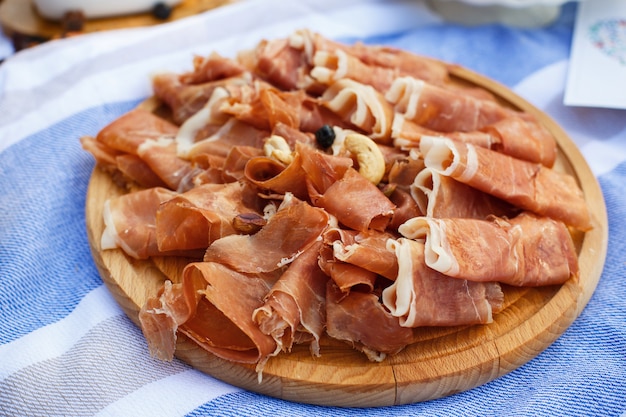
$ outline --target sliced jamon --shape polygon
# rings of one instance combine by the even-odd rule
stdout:
[[[382,143],[389,142],[394,111],[392,106],[386,101],[382,94],[370,86],[348,79],[342,79],[331,85],[324,93],[321,98],[322,104],[348,122],[365,132],[373,139]]]
[[[491,195],[437,172],[431,168],[424,168],[415,178],[410,190],[412,196],[425,216],[439,218],[471,218],[484,219],[491,215],[502,216],[515,214],[517,210],[509,204]]]
[[[237,61],[227,57],[222,56],[216,52],[213,52],[207,56],[195,56],[193,60],[194,70],[180,75],[181,82],[188,84],[199,84],[217,80],[229,78],[240,75],[246,71],[245,67]]]
[[[483,100],[431,84],[421,80],[410,77],[401,77],[396,79],[384,97],[395,105],[395,111],[401,114],[406,118],[426,128],[440,132],[467,132],[476,131],[486,126],[516,114],[513,110],[508,109],[491,100]]]
[[[490,220],[468,219],[437,219],[425,217],[414,218],[408,221],[398,229],[403,236],[413,239],[424,239],[425,243],[424,255],[426,264],[431,268],[451,277],[481,282],[490,282],[495,281],[517,286],[536,286],[561,284],[578,274],[577,254],[569,231],[564,224],[546,217],[539,217],[530,213],[522,213],[510,221],[496,218]]]
[[[263,299],[275,281],[277,276],[244,275],[217,263],[207,262],[189,263],[183,272],[182,283],[172,285],[167,282],[157,296],[148,300],[141,310],[139,316],[143,332],[147,340],[151,353],[157,357],[168,360],[173,359],[177,331],[181,331],[204,349],[224,359],[241,363],[257,363],[259,372],[267,358],[276,351],[275,340],[261,331],[252,319],[252,314],[255,309],[263,305]]]
[[[337,260],[354,265],[382,276],[391,280],[395,280],[398,272],[398,267],[396,258],[393,252],[387,250],[387,240],[394,237],[390,234],[385,232],[378,232],[373,230],[369,230],[364,232],[354,232],[346,231],[342,233],[335,234],[337,238],[332,242],[333,254]],[[325,238],[327,240],[331,237],[327,235]]]
[[[327,332],[329,336],[347,343],[365,354],[370,361],[380,362],[388,355],[397,353],[415,340],[412,329],[401,326],[397,317],[392,316],[380,301],[378,296],[374,293],[363,293],[355,291],[346,294],[339,289],[333,282],[329,282],[326,295]]]
[[[262,229],[253,235],[231,235],[219,239],[209,246],[203,260],[210,262],[218,262],[243,273],[257,273],[274,271],[287,265],[320,238],[323,232],[328,226],[330,217],[324,210],[314,207],[288,194],[276,212]]]
[[[105,225],[105,229],[101,238],[101,246],[102,250],[120,248],[129,256],[139,259],[145,259],[151,256],[164,255],[158,248],[156,233],[156,213],[160,204],[176,196],[176,192],[163,188],[151,188],[122,195],[106,201],[103,210],[103,217]]]
[[[553,170],[542,165],[521,160],[490,150],[444,138],[430,137],[422,137],[420,151],[424,157],[425,165],[436,171],[510,203],[520,208],[562,221],[566,224],[584,231],[592,228],[589,211],[581,190],[575,180],[571,175]]]
[[[539,163],[547,167],[552,167],[556,159],[557,151],[556,141],[553,135],[542,125],[532,118],[526,117],[509,117],[485,127],[483,130],[493,136],[498,138],[493,147],[493,149],[508,155],[521,159]]]
[[[322,195],[314,199],[314,204],[325,209],[329,213],[336,217],[339,222],[355,230],[364,231],[371,229],[384,231],[390,222],[394,212],[395,206],[377,187],[352,168],[349,168],[341,179],[332,184]],[[357,203],[367,200],[367,204]]]
[[[178,127],[172,123],[162,118],[155,115],[149,111],[141,108],[136,108],[123,115],[102,129],[95,138],[100,142],[113,149],[136,155],[138,147],[148,139],[157,140],[163,138],[171,139],[175,137],[178,131]]]
[[[322,271],[332,279],[341,292],[347,294],[353,290],[369,292],[373,292],[378,276],[378,274],[355,265],[340,261],[333,256],[333,250],[332,246],[326,245],[320,250],[319,265]]]
[[[314,356],[320,356],[319,347],[319,341],[324,331],[326,320],[325,293],[328,276],[319,268],[318,259],[322,242],[318,241],[307,249],[293,261],[273,286],[265,298],[265,303],[254,311],[252,317],[263,333],[270,335],[274,338],[279,349],[285,352],[290,352],[293,345],[307,342],[311,342],[311,351]]]
[[[203,108],[217,88],[223,88],[229,85],[239,85],[248,84],[252,82],[250,74],[246,73],[233,77],[206,82],[198,84],[189,84],[181,82],[181,78],[178,74],[168,73],[162,73],[154,76],[152,80],[153,91],[156,97],[157,97],[170,108],[173,120],[176,124],[180,125]]]
[[[498,282],[475,282],[460,278],[452,278],[428,267],[425,262],[425,252],[424,243],[400,237],[397,241],[390,241],[389,245],[397,257],[399,266],[398,276],[394,283],[383,291],[382,300],[393,316],[398,317],[401,325],[407,327],[432,326],[449,326],[492,323],[493,313],[501,310],[504,297]]]
[[[140,145],[137,150],[137,154],[164,183],[171,189],[176,191],[183,192],[193,187],[192,183],[194,175],[198,174],[200,170],[192,165],[192,163],[179,157],[177,153],[177,143],[172,139],[166,139],[162,138],[157,140],[148,139]]]
[[[156,233],[159,250],[164,251],[199,249],[204,250],[213,242],[218,239],[238,232],[233,225],[233,219],[238,215],[244,213],[254,213],[259,211],[256,192],[243,184],[238,182],[223,184],[203,184],[172,198],[160,205],[156,214]]]

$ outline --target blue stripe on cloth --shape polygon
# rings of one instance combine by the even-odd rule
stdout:
[[[93,158],[80,147],[79,138],[84,135],[94,135],[105,125],[138,104],[134,101],[107,105],[86,110],[16,143],[0,153],[0,208],[4,208],[0,220],[0,321],[0,345],[12,341],[38,328],[61,319],[71,312],[85,294],[102,283],[91,257],[85,229],[85,199],[88,181],[94,165]]]
[[[331,408],[293,403],[248,392],[231,393],[206,403],[187,415],[191,417],[222,415],[242,417],[263,414],[279,416],[346,416],[351,415],[402,416],[408,415],[431,416],[465,416],[470,415],[512,417],[527,416],[620,416],[626,409],[626,288],[626,229],[622,226],[626,215],[626,199],[624,195],[626,180],[626,162],[599,178],[606,202],[609,220],[609,239],[606,265],[597,288],[589,303],[572,326],[543,353],[520,368],[492,382],[468,391],[426,403],[370,409]]]
[[[570,48],[577,5],[573,3],[568,3],[563,6],[562,12],[557,20],[547,27],[539,30],[512,27],[499,24],[491,24],[472,27],[447,23],[441,24],[426,25],[407,32],[388,36],[367,38],[361,41],[370,44],[386,44],[445,61],[461,65],[509,86],[513,86],[530,74],[550,64],[569,58]],[[352,44],[355,40],[343,40]],[[496,63],[493,57],[499,57]]]

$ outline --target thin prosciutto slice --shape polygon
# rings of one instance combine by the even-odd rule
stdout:
[[[517,158],[539,163],[547,167],[553,167],[557,154],[557,145],[554,136],[542,125],[535,120],[530,118],[514,117],[508,117],[482,129],[492,136],[498,138],[492,149]]]
[[[257,364],[259,373],[268,357],[276,351],[275,340],[261,331],[252,319],[253,310],[262,306],[264,298],[276,280],[276,275],[243,275],[218,263],[208,262],[189,263],[183,272],[182,283],[172,284],[167,281],[159,293],[155,297],[148,299],[139,314],[140,323],[152,355],[170,361],[174,355],[178,331],[182,332],[204,349],[220,358],[241,363]]]
[[[101,238],[101,246],[102,250],[120,248],[128,255],[137,259],[146,259],[152,256],[164,255],[158,248],[156,233],[156,213],[160,204],[175,197],[177,193],[164,188],[157,187],[125,194],[106,201],[103,210],[105,229]]]
[[[375,293],[364,293],[355,291],[345,294],[333,283],[329,281],[326,298],[327,332],[329,336],[347,343],[365,354],[370,361],[380,362],[388,355],[398,353],[415,340],[412,329],[401,326],[397,317],[392,316],[390,312],[384,307]]]
[[[356,230],[363,231],[370,229],[384,231],[391,220],[396,206],[384,195],[382,191],[361,175],[354,168],[349,168],[343,177],[327,188],[323,195],[314,198],[314,204],[324,209],[336,217],[338,221],[347,226]],[[356,202],[368,201],[365,205],[356,203]]]
[[[218,239],[238,232],[233,225],[233,220],[238,214],[247,213],[254,213],[258,211],[255,191],[241,183],[236,182],[225,184],[206,184],[198,186],[165,202],[158,207],[156,215],[156,233],[159,251],[200,249],[205,250],[210,244]]]
[[[495,282],[475,282],[464,279],[450,277],[428,267],[425,262],[425,250],[424,243],[400,237],[397,241],[390,241],[389,246],[397,256],[399,267],[398,276],[394,283],[385,289],[382,294],[383,303],[394,317],[398,317],[401,325],[406,327],[462,325],[491,323],[495,312],[501,310],[504,297],[499,284]]]
[[[95,138],[100,142],[113,149],[136,155],[140,146],[147,140],[158,140],[164,138],[170,139],[176,136],[179,127],[143,108],[136,108],[123,115],[102,129]]]
[[[324,93],[321,98],[322,104],[369,135],[374,140],[382,143],[389,142],[394,111],[392,106],[387,102],[381,93],[377,91],[371,86],[359,83],[349,79],[342,79],[332,84]]]
[[[475,131],[515,114],[514,110],[510,110],[491,100],[484,100],[434,85],[421,80],[410,77],[398,77],[384,97],[395,105],[395,111],[401,114],[407,119],[429,129],[441,132],[468,132]]]
[[[391,280],[395,280],[398,270],[397,260],[394,254],[387,249],[387,240],[393,237],[390,233],[377,232],[373,230],[369,230],[364,232],[346,231],[339,233],[335,233],[336,239],[332,242],[333,254],[337,260],[354,265],[375,273]],[[331,235],[329,235],[325,238],[328,240]]]
[[[510,203],[522,209],[527,210],[562,221],[568,225],[584,231],[592,229],[589,211],[582,192],[573,176],[544,167],[540,164],[532,163],[508,156],[498,152],[451,140],[446,138],[430,137],[422,137],[420,148],[426,166],[443,175],[449,176],[457,180]]]
[[[509,204],[484,192],[437,172],[431,168],[425,168],[416,175],[413,183],[410,188],[411,195],[424,215],[428,217],[441,218],[471,218],[484,219],[491,215],[501,216],[514,214],[517,210]]]
[[[294,260],[273,286],[265,298],[265,303],[254,311],[252,317],[264,334],[272,335],[280,351],[289,352],[294,344],[310,342],[311,351],[314,356],[320,356],[320,350],[319,341],[324,332],[326,321],[325,293],[328,276],[319,268],[318,259],[322,243],[318,241]]]
[[[413,239],[423,239],[425,243],[424,253],[425,263],[431,268],[447,276],[481,282],[495,281],[517,286],[535,286],[561,284],[578,274],[577,256],[572,239],[566,226],[561,222],[527,213],[523,213],[509,221],[495,218],[491,220],[467,219],[440,219],[420,217],[409,220],[398,229],[403,236]]]
[[[243,273],[249,273],[270,272],[281,268],[290,263],[317,240],[320,239],[330,220],[329,216],[324,210],[317,208],[297,199],[291,195],[286,195],[284,200],[276,212],[262,229],[253,235],[230,235],[217,240],[210,245],[205,253],[204,260],[210,262],[218,262]]]

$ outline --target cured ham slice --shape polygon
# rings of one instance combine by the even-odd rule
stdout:
[[[334,183],[318,198],[313,199],[316,206],[321,207],[336,217],[338,221],[347,226],[356,230],[363,231],[370,229],[384,231],[393,216],[395,206],[379,189],[353,169],[349,168],[341,179]],[[367,201],[368,205],[353,205],[354,201]]]
[[[387,91],[393,81],[398,75],[397,69],[377,66],[370,66],[362,62],[355,56],[348,54],[345,50],[338,49],[334,51],[328,51],[322,50],[316,52],[313,58],[314,67],[312,68],[310,73],[312,77],[321,83],[330,85],[339,80],[346,79],[350,79],[362,84],[369,85],[378,91],[383,92]]]
[[[401,326],[398,319],[390,314],[388,310],[384,307],[375,293],[364,293],[353,291],[348,294],[343,293],[332,281],[327,288],[326,298],[327,332],[329,336],[347,343],[365,354],[370,361],[380,362],[388,355],[397,353],[415,340],[412,329]]]
[[[301,49],[294,48],[287,37],[281,39],[267,40],[263,40],[251,51],[239,55],[239,60],[247,63],[247,67],[253,71],[256,75],[270,83],[284,90],[295,90],[307,84],[305,76],[309,69],[303,69],[307,64],[307,58]]]
[[[392,126],[392,134],[395,146],[404,149],[418,148],[422,136],[443,136],[443,133],[428,129],[412,121],[406,119],[402,114],[396,113],[394,119]],[[499,141],[499,138],[489,133],[481,131],[473,131],[471,132],[446,132],[445,137],[459,141],[474,144],[474,145],[490,149],[494,147],[495,143]]]
[[[115,157],[115,163],[117,168],[122,174],[126,178],[143,188],[163,187],[167,187],[167,184],[152,170],[150,166],[146,163],[138,156],[130,154],[123,154]]]
[[[311,351],[314,356],[320,356],[319,347],[319,342],[325,328],[326,320],[325,294],[328,277],[318,266],[318,257],[323,242],[318,241],[294,260],[273,286],[265,298],[265,304],[254,311],[252,317],[263,333],[270,335],[275,339],[278,349],[289,353],[294,343],[304,343],[310,341]]]
[[[508,156],[495,151],[456,142],[445,138],[423,137],[420,144],[420,150],[423,155],[426,166],[443,175],[449,176],[457,180],[510,203],[522,209],[527,210],[562,221],[566,224],[584,231],[592,228],[589,211],[580,188],[572,176],[545,167],[540,164],[532,163]]]
[[[450,277],[428,267],[425,262],[425,250],[424,243],[400,237],[397,241],[390,241],[389,246],[397,256],[399,267],[398,276],[394,283],[385,289],[382,294],[383,303],[394,317],[398,317],[401,325],[405,327],[436,326],[448,326],[492,323],[493,314],[501,310],[504,298],[499,284],[495,282],[475,282],[464,279]]]
[[[181,158],[177,155],[177,143],[172,139],[164,139],[154,140],[150,139],[141,144],[137,150],[137,154],[164,183],[171,189],[176,191],[183,192],[192,187],[193,177],[200,172],[188,161]]]
[[[240,75],[246,71],[246,68],[240,63],[230,58],[224,57],[216,52],[213,52],[207,56],[195,56],[193,60],[194,70],[180,75],[181,82],[188,84],[199,84],[221,79],[225,79]]]
[[[516,114],[513,110],[508,109],[491,100],[483,100],[454,91],[433,85],[421,80],[410,77],[401,77],[396,79],[384,97],[395,105],[395,111],[403,115],[406,119],[414,122],[426,128],[440,132],[468,132],[480,130],[484,127]]]
[[[289,192],[293,194],[296,198],[304,200],[308,197],[308,192],[306,184],[306,174],[302,167],[302,162],[300,154],[296,153],[291,163],[287,166],[276,160],[262,156],[253,158],[246,164],[244,171],[244,175],[247,180],[256,186],[262,191],[266,191],[282,194]]]
[[[273,338],[263,333],[252,320],[253,311],[263,305],[263,299],[275,281],[276,276],[245,275],[232,270],[218,263],[206,262],[189,263],[183,272],[182,282],[178,284],[166,284],[157,296],[148,300],[139,313],[140,322],[151,352],[154,356],[168,360],[173,359],[177,331],[182,332],[204,349],[221,358],[235,362],[256,364],[260,372],[266,360],[277,349]]]
[[[262,148],[264,141],[269,135],[268,131],[258,129],[234,118],[230,118],[227,122],[222,125],[216,132],[209,137],[196,142],[188,146],[187,142],[177,142],[177,151],[180,155],[181,148],[188,159],[192,160],[206,154],[226,157],[233,146],[249,146],[257,148]]]
[[[290,195],[286,195],[284,200],[277,211],[260,231],[253,235],[232,235],[221,238],[208,247],[204,257],[206,262],[218,262],[243,273],[257,273],[274,271],[287,265],[320,238],[328,225],[330,218],[325,211],[311,206],[305,202],[301,201]]]
[[[395,280],[398,272],[398,267],[395,255],[387,249],[387,240],[393,237],[387,233],[371,231],[357,233],[348,233],[346,232],[339,234],[337,239],[332,242],[333,254],[337,260],[357,266],[375,273],[391,280]]]
[[[425,217],[414,218],[408,221],[399,228],[400,233],[407,238],[425,240],[424,256],[426,265],[433,269],[451,277],[481,282],[495,281],[517,286],[535,286],[561,284],[578,274],[577,256],[572,239],[566,226],[561,222],[527,213],[523,213],[511,220],[494,219],[490,221],[473,219],[437,219]],[[485,251],[480,248],[488,247],[490,251]]]
[[[312,200],[315,205],[316,198],[323,194],[334,184],[342,178],[345,174],[353,165],[353,161],[350,157],[330,155],[318,151],[311,147],[296,145],[296,153],[302,160],[302,168],[305,172],[307,177],[306,179],[309,187],[309,193],[312,197]]]
[[[218,239],[238,232],[233,225],[233,220],[238,214],[247,213],[254,213],[258,211],[258,203],[255,191],[238,182],[224,184],[206,184],[198,186],[163,203],[159,206],[156,215],[156,234],[159,250],[164,251],[199,249],[204,250],[213,242]]]
[[[411,218],[420,216],[424,214],[411,194],[397,187],[390,196],[390,200],[396,207],[388,227],[388,231],[397,231],[399,226]]]
[[[103,216],[105,227],[101,240],[101,246],[102,250],[120,248],[128,255],[137,259],[146,259],[151,256],[157,256],[166,254],[159,250],[155,231],[156,225],[156,213],[160,204],[176,196],[176,193],[164,188],[152,188],[122,195],[106,201],[103,210]]]
[[[398,71],[402,75],[424,80],[435,85],[440,85],[448,83],[449,79],[449,73],[447,65],[439,61],[396,48],[385,46],[377,46],[367,45],[359,42],[349,48],[349,52],[360,59],[364,63],[369,65],[390,68]]]
[[[539,163],[547,167],[552,167],[556,159],[557,151],[556,141],[551,133],[543,126],[533,119],[518,117],[509,117],[485,127],[483,130],[498,139],[492,149],[517,158]]]
[[[422,136],[440,136],[481,147],[491,149],[516,158],[541,164],[547,167],[552,167],[556,159],[556,142],[552,134],[535,120],[528,116],[521,117],[516,115],[505,118],[483,128],[479,131],[463,132],[449,132],[443,133],[426,128],[406,119],[402,114],[396,114],[392,127],[392,134],[395,146],[404,149],[418,148]]]
[[[136,155],[138,154],[138,148],[147,140],[158,140],[164,138],[170,139],[175,137],[178,131],[178,127],[172,123],[165,120],[142,108],[137,108],[123,115],[102,129],[95,138],[100,142],[113,149]]]
[[[423,214],[428,217],[441,218],[468,218],[485,219],[491,215],[502,216],[515,214],[517,210],[509,204],[477,189],[435,171],[431,168],[424,168],[415,178],[410,190],[412,196]]]
[[[365,85],[349,79],[342,79],[331,85],[324,93],[321,98],[323,105],[366,133],[373,139],[382,143],[389,142],[394,111],[392,106],[386,101],[382,94],[369,85]]]
[[[346,294],[353,290],[369,292],[372,292],[378,277],[376,273],[351,264],[339,261],[332,255],[332,247],[324,247],[321,252],[319,263],[321,268],[327,275],[331,277],[332,281],[336,284],[340,291]]]
[[[169,73],[162,73],[154,76],[152,80],[153,91],[156,97],[157,97],[170,108],[173,120],[176,124],[180,125],[203,108],[217,88],[223,88],[227,86],[250,84],[252,82],[251,75],[247,73],[232,77],[210,81],[199,84],[192,84],[182,83],[180,75]]]

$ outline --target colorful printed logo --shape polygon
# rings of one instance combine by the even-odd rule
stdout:
[[[621,65],[626,65],[626,19],[608,19],[599,21],[589,27],[588,37],[595,47],[610,57],[618,60]]]

